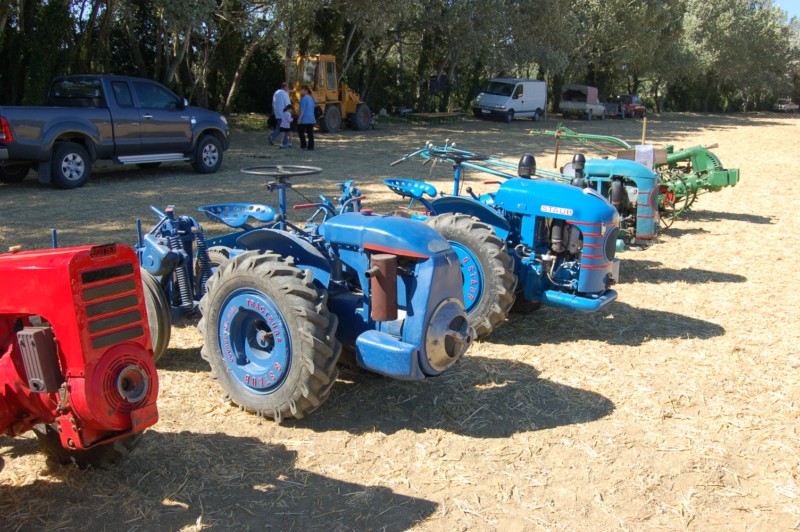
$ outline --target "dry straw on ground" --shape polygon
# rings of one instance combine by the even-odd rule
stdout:
[[[446,374],[423,383],[397,382],[357,372],[344,372],[329,401],[306,420],[277,425],[225,405],[199,356],[200,339],[191,323],[178,325],[161,367],[160,420],[129,459],[110,472],[47,467],[32,438],[0,439],[0,528],[7,529],[311,529],[507,530],[512,529],[792,529],[800,526],[798,305],[796,291],[800,197],[796,156],[800,130],[798,118],[764,114],[726,116],[666,115],[649,118],[647,136],[653,143],[684,146],[718,143],[717,153],[725,165],[742,169],[739,186],[702,197],[694,210],[647,250],[623,254],[620,300],[599,314],[585,315],[550,309],[513,317]],[[294,204],[323,192],[332,196],[337,181],[357,178],[375,211],[385,212],[402,202],[379,183],[393,175],[430,180],[449,191],[450,169],[439,165],[432,172],[415,161],[391,168],[388,163],[430,141],[452,139],[464,147],[514,158],[527,150],[545,167],[553,165],[553,141],[526,134],[533,127],[554,127],[556,122],[506,124],[470,121],[439,128],[387,126],[374,131],[321,136],[315,153],[270,149],[264,133],[235,134],[221,173],[201,177],[182,164],[141,171],[105,167],[82,189],[65,192],[39,186],[33,181],[0,188],[0,246],[47,247],[50,227],[58,227],[62,245],[115,241],[133,243],[135,219],[153,220],[147,205],[174,203],[179,213],[194,214],[198,205],[237,200],[276,202],[261,186],[261,179],[238,173],[244,165],[286,163],[323,166],[323,175],[298,179]],[[641,137],[641,121],[569,122],[580,131],[614,134],[632,142]],[[482,175],[470,174],[468,185],[488,191]],[[562,163],[576,150],[562,147]]]

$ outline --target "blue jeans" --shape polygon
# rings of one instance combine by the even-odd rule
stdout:
[[[274,129],[271,134],[270,137],[273,142],[277,141],[278,138],[280,134],[280,129],[279,125],[274,128]],[[281,118],[276,116],[278,124],[280,124]]]

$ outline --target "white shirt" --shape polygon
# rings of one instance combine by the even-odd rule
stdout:
[[[276,119],[280,120],[282,115],[283,111],[287,105],[290,105],[290,98],[287,92],[283,89],[279,89],[275,91],[272,99],[273,113]]]

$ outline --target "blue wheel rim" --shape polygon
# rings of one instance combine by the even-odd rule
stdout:
[[[450,241],[451,246],[456,253],[458,257],[462,275],[463,287],[463,294],[466,313],[470,314],[475,307],[480,303],[484,290],[484,273],[476,256],[465,246],[458,242]]]
[[[227,297],[219,315],[218,324],[220,352],[225,363],[238,384],[253,393],[264,395],[274,392],[281,387],[289,371],[292,360],[292,351],[291,340],[284,316],[269,297],[256,290],[250,289],[238,289]]]

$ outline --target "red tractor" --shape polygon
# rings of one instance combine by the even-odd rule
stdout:
[[[0,433],[13,437],[32,429],[40,441],[42,450],[51,458],[63,463],[74,462],[80,467],[106,467],[129,451],[140,433],[159,419],[156,405],[158,382],[137,255],[131,248],[114,244],[0,254]]]

